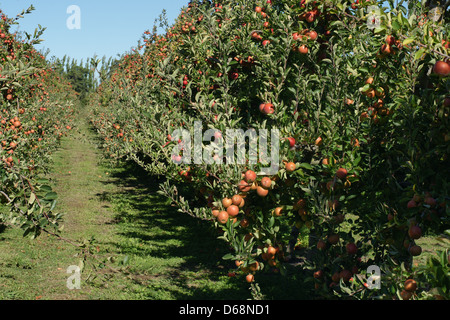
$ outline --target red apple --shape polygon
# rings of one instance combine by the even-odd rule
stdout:
[[[275,112],[274,105],[271,103],[266,103],[262,112],[265,114],[273,114]]]
[[[256,173],[254,171],[250,170],[246,171],[246,172],[244,176],[245,181],[249,183],[251,183],[255,181],[257,177]]]
[[[450,64],[447,62],[441,61],[437,61],[434,66],[433,69],[433,73],[434,73],[442,77],[445,77],[449,75],[450,73]]]
[[[288,139],[290,147],[291,148],[295,147],[296,140],[292,137],[289,137]]]
[[[346,250],[349,255],[353,255],[357,253],[357,246],[353,243],[348,243],[346,246]]]
[[[420,227],[416,226],[411,226],[408,232],[409,237],[412,239],[418,239],[422,236],[422,232]]]
[[[341,168],[337,170],[336,175],[339,179],[344,180],[346,179],[348,173],[346,169],[345,168]]]
[[[411,200],[407,203],[407,207],[408,209],[412,208],[417,207],[417,203],[413,200]]]

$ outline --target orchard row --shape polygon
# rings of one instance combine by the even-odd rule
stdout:
[[[10,32],[17,23],[17,19],[9,18],[1,12],[0,27],[0,167],[0,223],[22,228],[25,235],[37,236],[44,230],[53,233],[59,229],[63,215],[53,212],[57,196],[45,178],[50,165],[52,152],[57,148],[60,138],[70,130],[73,117],[76,95],[63,75],[55,71],[54,66],[40,53],[35,48],[42,30],[36,30],[35,36],[24,40],[25,36]],[[25,13],[31,13],[31,8]]]
[[[104,142],[105,155],[112,159],[123,158],[137,162],[152,175],[164,175],[167,179],[160,190],[184,213],[210,222],[219,231],[219,238],[229,243],[231,252],[223,258],[235,260],[238,273],[249,282],[254,294],[258,292],[258,273],[273,272],[288,276],[298,272],[306,272],[304,288],[310,288],[314,297],[346,296],[421,299],[445,296],[449,284],[439,276],[432,283],[427,272],[413,267],[413,259],[423,253],[417,242],[423,235],[440,235],[448,225],[449,77],[448,18],[428,19],[429,8],[419,1],[408,1],[408,7],[395,6],[393,2],[382,13],[380,26],[374,29],[367,28],[368,7],[375,5],[382,9],[384,1],[270,1],[192,1],[164,33],[145,31],[143,45],[124,55],[110,71],[111,75],[91,97],[93,123]],[[257,175],[263,165],[176,164],[171,151],[183,140],[171,136],[175,129],[193,130],[195,121],[201,121],[204,130],[213,128],[225,133],[227,129],[277,129],[281,132],[280,171],[267,177]],[[378,265],[385,275],[382,291],[371,291],[365,287],[369,265]],[[421,279],[417,290],[406,289],[404,282],[410,278]],[[306,261],[301,271],[292,268],[299,259]],[[439,263],[439,268],[448,268],[447,258]],[[183,151],[174,157],[182,161]]]

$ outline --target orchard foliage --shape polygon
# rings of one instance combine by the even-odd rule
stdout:
[[[145,32],[142,45],[122,57],[109,71],[110,75],[90,98],[93,106],[92,122],[103,139],[106,156],[112,159],[126,158],[135,161],[153,175],[164,175],[167,179],[160,189],[182,212],[212,222],[221,233],[220,238],[230,243],[231,252],[223,258],[233,260],[255,290],[259,272],[280,272],[288,276],[295,271],[292,263],[301,259],[309,277],[305,278],[317,297],[344,296],[392,299],[448,297],[449,285],[438,281],[432,284],[412,265],[413,257],[421,254],[422,248],[415,242],[424,235],[439,235],[448,228],[449,162],[449,70],[448,13],[434,19],[429,15],[430,7],[426,2],[407,1],[408,7],[394,5],[394,0],[383,8],[384,1],[296,1],[284,0],[260,1],[192,1],[165,33]],[[272,176],[255,176],[265,164],[175,164],[172,151],[180,141],[171,135],[175,129],[184,128],[193,133],[195,120],[202,122],[202,132],[213,128],[225,133],[227,129],[277,129],[281,132],[280,171]],[[377,264],[383,271],[381,290],[366,290],[366,268]],[[369,6],[381,8],[380,24],[374,28],[368,28]],[[424,282],[404,289],[405,278],[421,275]],[[435,295],[429,290],[438,288],[440,293]]]
[[[45,176],[51,162],[51,153],[57,147],[59,140],[71,128],[70,124],[73,114],[73,102],[76,98],[75,93],[65,78],[58,74],[42,54],[36,51],[34,45],[38,43],[43,30],[38,28],[34,35],[24,34],[23,39],[17,34],[12,34],[11,30],[20,18],[10,19],[0,11],[0,139],[0,224],[21,227],[26,235],[37,236],[44,230],[54,233],[60,228],[61,214],[53,212],[57,197]],[[32,12],[32,7],[22,14]]]

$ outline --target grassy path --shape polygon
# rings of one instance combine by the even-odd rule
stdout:
[[[36,240],[21,237],[20,230],[8,230],[0,235],[0,299],[59,299],[165,299],[246,299],[250,297],[247,286],[240,279],[227,277],[230,265],[223,265],[221,258],[226,251],[225,247],[207,227],[189,217],[182,216],[166,204],[156,193],[158,183],[132,167],[109,168],[99,162],[99,152],[95,146],[95,136],[89,129],[86,119],[81,117],[77,128],[72,135],[63,139],[61,148],[54,156],[54,167],[50,177],[59,196],[58,210],[66,213],[63,237],[76,240],[95,238],[95,254],[100,261],[109,260],[108,264],[121,272],[113,272],[96,261],[89,258],[83,272],[80,290],[70,290],[65,286],[69,275],[65,272],[70,265],[78,265],[81,251],[74,246],[45,234]]]

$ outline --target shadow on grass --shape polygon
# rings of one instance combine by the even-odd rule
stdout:
[[[228,277],[228,273],[235,271],[234,261],[225,261],[221,258],[230,251],[224,241],[217,239],[217,233],[208,223],[177,212],[176,208],[171,207],[163,196],[157,194],[161,180],[155,177],[150,176],[142,169],[133,163],[128,163],[111,170],[111,180],[103,183],[113,183],[126,192],[119,194],[104,193],[96,195],[103,200],[111,202],[117,215],[113,223],[118,225],[119,234],[128,240],[113,244],[121,254],[144,258],[155,259],[161,263],[146,271],[141,264],[131,271],[137,279],[145,274],[150,275],[153,280],[162,278],[172,284],[162,287],[170,296],[177,300],[193,299],[198,300],[243,300],[251,298],[248,284],[243,280],[243,275],[235,277]],[[293,299],[307,299],[307,293],[300,288],[301,279],[294,281],[295,277],[286,278],[276,274],[264,275],[258,275],[258,282],[266,299],[288,300]],[[152,282],[141,282],[148,285],[148,290],[152,290]]]

